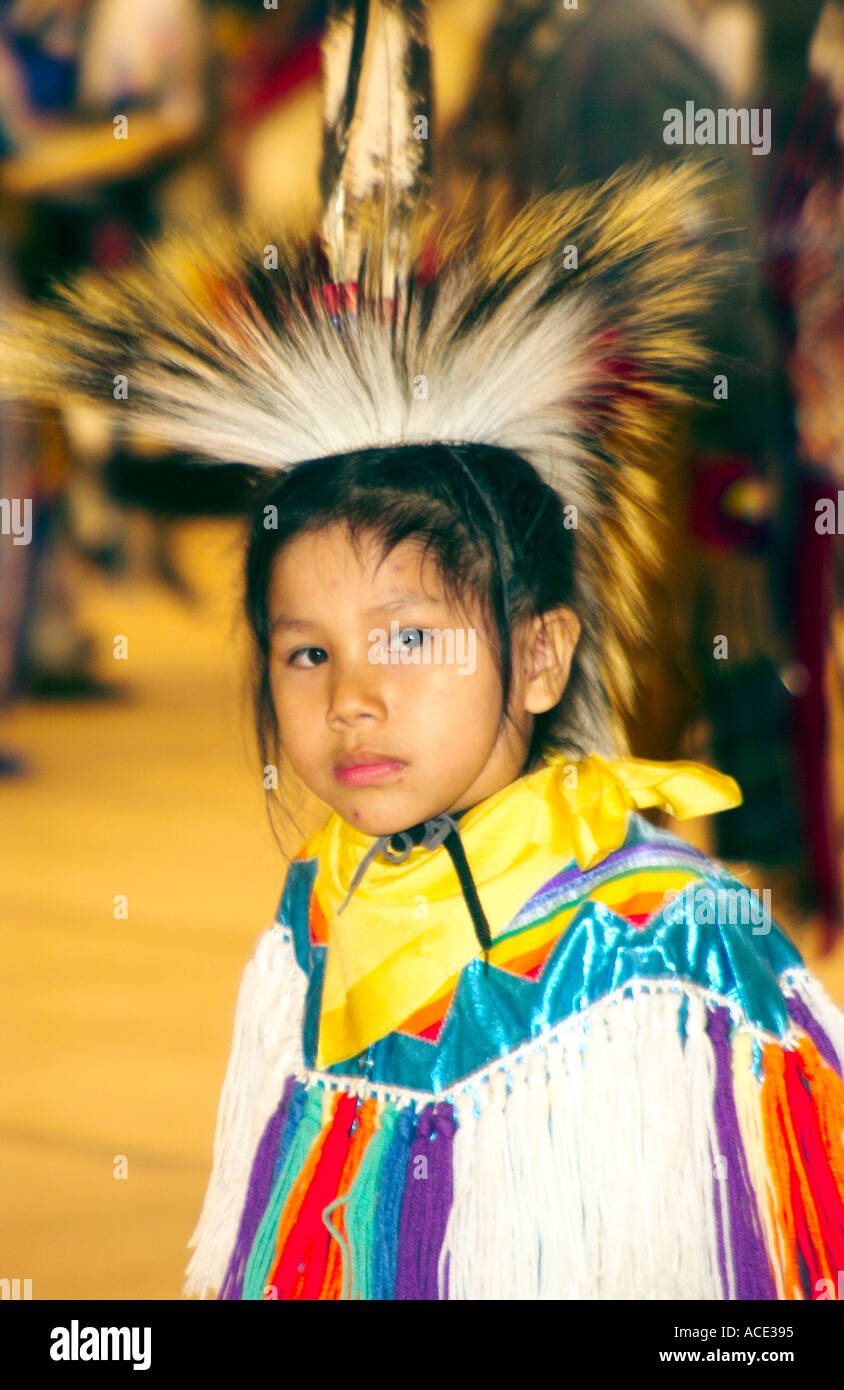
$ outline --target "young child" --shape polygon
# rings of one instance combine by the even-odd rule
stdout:
[[[249,544],[247,609],[256,639],[258,712],[266,758],[278,741],[297,776],[335,812],[292,862],[276,925],[263,937],[244,976],[218,1126],[213,1173],[186,1288],[230,1298],[806,1297],[837,1265],[835,1221],[824,1231],[824,1206],[840,1211],[840,1062],[820,1019],[842,1040],[841,1020],[754,896],[696,851],[640,818],[633,809],[657,805],[682,817],[736,804],[734,783],[696,766],[564,757],[586,682],[578,650],[573,539],[559,497],[511,450],[436,444],[362,450],[304,464],[282,479],[259,508]],[[436,659],[436,635],[477,633],[475,665]],[[792,1207],[792,1174],[803,1197]]]
[[[265,496],[249,538],[247,608],[256,641],[258,718],[266,758],[280,745],[296,774],[334,813],[291,864],[276,924],[260,941],[240,987],[234,1045],[220,1106],[213,1172],[186,1288],[227,1298],[790,1298],[830,1296],[841,1250],[842,1019],[757,899],[725,871],[635,813],[654,806],[684,817],[737,803],[731,780],[693,765],[565,757],[587,682],[578,642],[575,543],[558,496],[518,454],[493,447],[434,444],[361,450],[301,464]],[[435,658],[459,632],[478,635],[473,667]]]
[[[701,233],[700,175],[683,169],[619,176],[603,187],[542,198],[502,229],[428,246],[409,240],[385,292],[396,243],[358,225],[354,277],[302,241],[273,256],[254,235],[167,244],[130,273],[65,292],[71,310],[22,317],[16,329],[16,381],[30,395],[72,390],[102,399],[125,376],[125,405],[149,432],[207,459],[245,462],[270,473],[249,534],[245,604],[256,647],[256,700],[263,765],[284,763],[332,812],[290,864],[276,923],[261,937],[243,975],[217,1125],[213,1168],[184,1289],[225,1299],[832,1298],[844,1259],[844,1020],[756,896],[726,871],[638,814],[650,808],[684,818],[737,805],[732,779],[690,763],[660,764],[625,757],[621,726],[646,613],[645,578],[658,561],[656,463],[669,442],[682,376],[703,362],[689,325],[708,294],[712,265]]]

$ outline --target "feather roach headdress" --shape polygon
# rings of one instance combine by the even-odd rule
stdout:
[[[504,446],[527,459],[576,512],[577,607],[583,624],[584,693],[570,715],[580,738],[604,754],[619,751],[618,720],[633,694],[629,651],[642,637],[645,617],[644,579],[657,562],[658,472],[688,374],[705,360],[693,328],[710,299],[715,260],[707,217],[707,174],[699,168],[624,171],[602,186],[556,193],[532,203],[507,226],[455,220],[436,226],[427,208],[429,72],[422,0],[347,0],[336,6],[324,43],[326,111],[322,236],[291,237],[277,247],[263,229],[249,225],[168,237],[148,250],[142,263],[108,276],[84,276],[58,290],[55,304],[21,311],[9,326],[0,380],[7,394],[52,401],[76,395],[121,411],[151,437],[206,460],[244,463],[272,473],[309,459],[375,446],[441,441]],[[125,399],[115,400],[115,379],[126,377]]]

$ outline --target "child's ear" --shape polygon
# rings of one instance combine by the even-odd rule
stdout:
[[[524,706],[526,713],[541,714],[559,703],[568,681],[573,654],[580,634],[580,622],[575,612],[567,607],[558,607],[531,619],[523,651]]]

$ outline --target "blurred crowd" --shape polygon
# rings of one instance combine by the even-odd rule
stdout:
[[[798,901],[821,914],[831,933],[841,926],[839,867],[842,845],[831,790],[830,702],[844,687],[835,639],[844,589],[841,534],[819,521],[844,487],[844,3],[818,0],[431,0],[432,21],[448,10],[449,35],[459,32],[462,12],[474,49],[464,89],[439,100],[451,57],[435,39],[434,185],[456,204],[517,204],[558,184],[603,179],[630,161],[685,159],[691,150],[663,139],[666,110],[757,108],[771,112],[771,149],[759,158],[747,144],[717,146],[719,196],[737,275],[706,329],[720,386],[688,419],[667,484],[667,584],[658,601],[655,646],[642,672],[641,718],[630,731],[633,753],[648,757],[704,756],[739,779],[746,805],[718,819],[716,853],[784,871]],[[163,231],[201,219],[259,212],[284,222],[315,198],[319,127],[319,41],[327,0],[0,0],[0,298],[44,299],[54,279],[125,265]],[[239,512],[246,494],[239,469],[217,468],[198,490],[188,461],[155,453],[142,439],[118,435],[97,413],[68,405],[47,413],[0,405],[0,497],[33,499],[31,540],[0,547],[0,705],[19,699],[108,699],[119,693],[98,678],[93,640],[78,621],[76,583],[85,565],[113,574],[148,575],[191,598],[172,556],[171,528],[179,516]],[[27,774],[11,747],[0,748],[0,776]],[[119,138],[122,118],[131,121],[132,139]]]

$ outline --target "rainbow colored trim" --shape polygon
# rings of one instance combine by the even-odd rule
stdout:
[[[437,1299],[437,1259],[452,1197],[451,1146],[457,1123],[450,1104],[428,1104],[419,1109],[332,1090],[319,1083],[308,1086],[291,1078],[262,1138],[254,1163],[237,1242],[219,1297],[223,1299],[394,1299]]]
[[[792,945],[764,912],[745,925],[697,911],[708,895],[728,888],[743,911],[754,897],[744,885],[683,843],[632,815],[625,844],[587,872],[569,863],[531,896],[496,942],[489,970],[473,959],[426,1019],[419,1014],[354,1058],[317,1071],[315,1057],[325,953],[312,912],[315,860],[302,857],[291,865],[276,927],[267,933],[252,980],[273,1002],[269,1014],[252,994],[243,1002],[238,1055],[250,1029],[282,1024],[286,1042],[260,1104],[261,1136],[250,1130],[251,1167],[241,1165],[250,1149],[225,1147],[233,1110],[221,1117],[219,1183],[204,1219],[205,1236],[192,1287],[215,1288],[220,1299],[416,1299],[495,1297],[503,1275],[508,1297],[535,1296],[543,1278],[553,1297],[624,1297],[630,1279],[634,1297],[805,1299],[837,1296],[837,1272],[844,1264],[844,1020],[812,979]],[[632,1211],[642,1184],[674,1181],[676,1161],[679,1187]],[[617,1240],[624,1261],[608,1278],[603,1257]],[[229,1075],[232,1104],[256,1069]],[[231,1187],[228,1154],[241,1175]],[[569,1256],[569,1238],[581,1247],[579,1260]],[[658,1209],[664,1229],[647,1224]]]
[[[222,1299],[435,1299],[448,1296],[448,1262],[439,1268],[453,1194],[453,1144],[459,1121],[453,1098],[403,1105],[362,1085],[344,1089],[325,1076],[308,1083],[291,1077],[262,1137],[253,1164],[236,1243],[218,1297]],[[714,1183],[720,1274],[725,1299],[816,1298],[820,1280],[835,1281],[844,1263],[844,1153],[841,1130],[844,1088],[829,1039],[797,998],[790,999],[796,1046],[765,1045],[761,1058],[761,1085],[751,1064],[752,1041],[747,1031],[732,1029],[727,1007],[706,1007],[707,1029],[717,1063],[714,1121],[718,1139]]]

